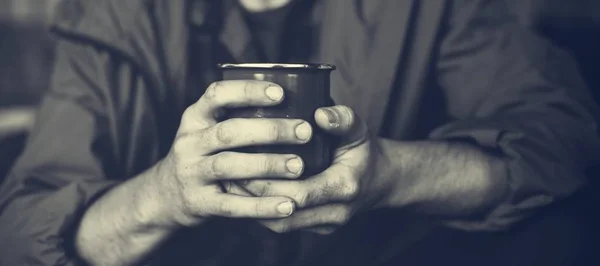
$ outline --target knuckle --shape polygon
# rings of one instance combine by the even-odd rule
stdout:
[[[348,183],[343,186],[342,193],[343,197],[348,200],[353,200],[357,198],[359,194],[360,188],[359,190],[359,185],[355,183]]]
[[[184,110],[184,111],[182,115],[182,123],[188,120],[193,118],[195,115],[194,116],[196,106],[197,105],[193,104],[189,106]]]
[[[209,87],[206,90],[203,96],[206,99],[212,101],[216,99],[217,97],[218,88],[219,88],[221,84],[220,81],[216,81],[216,82],[211,83]]]
[[[226,145],[232,143],[234,140],[234,136],[227,122],[223,122],[216,125],[215,131],[215,135],[216,141],[220,144]],[[236,121],[229,121],[230,123],[234,123]]]
[[[353,175],[346,175],[339,173],[332,179],[328,186],[328,189],[332,190],[331,193],[334,193],[340,196],[342,200],[352,201],[359,195],[360,189],[360,185],[357,180],[356,180],[351,177]]]
[[[261,156],[259,159],[258,157],[256,161],[258,168],[259,166],[259,171],[266,173],[271,173],[276,171],[275,163],[273,162],[272,157],[268,156]]]
[[[195,145],[198,147],[194,150],[194,152],[198,152],[197,148],[201,149],[203,152],[202,154],[212,149],[214,140],[211,138],[210,129],[211,128],[204,128],[206,129],[202,129],[190,134],[191,135],[189,136],[194,138]],[[190,146],[187,147],[190,148]]]
[[[190,137],[188,133],[183,133],[177,135],[171,147],[172,152],[176,155],[179,155],[183,153],[188,149],[189,145],[188,141],[186,140]]]
[[[178,134],[173,142],[169,151],[170,155],[174,155],[175,157],[184,161],[191,161],[199,156],[202,156],[202,152],[198,152],[198,149],[201,148],[196,138],[198,134],[191,132],[193,133],[184,133]]]
[[[181,205],[182,211],[185,215],[189,216],[193,216],[197,214],[198,210],[196,202],[192,196],[191,198],[189,192],[188,194],[185,190],[182,192],[181,201]]]
[[[209,157],[212,158],[208,161],[210,162],[209,167],[210,174],[214,177],[218,179],[221,178],[225,178],[226,176],[225,172],[228,166],[227,163],[227,155],[224,156],[221,154],[217,155],[216,155]]]
[[[251,81],[246,81],[243,87],[243,91],[242,91],[245,98],[246,99],[252,99],[253,97],[254,91],[252,90],[253,86],[253,82]]]
[[[227,217],[231,217],[234,213],[234,206],[226,202],[222,202],[218,204],[216,210],[218,214]]]
[[[266,204],[265,204],[262,202],[257,202],[259,203],[255,204],[254,213],[253,213],[255,217],[259,217],[265,214],[266,212]]]
[[[277,123],[267,123],[266,127],[265,128],[265,134],[268,139],[268,140],[275,141],[279,140],[281,137],[279,126]]]
[[[203,109],[199,107],[199,103],[194,103],[185,109],[181,117],[179,128],[179,132],[193,131],[206,128],[214,124],[214,122],[209,119],[207,119],[207,115]]]

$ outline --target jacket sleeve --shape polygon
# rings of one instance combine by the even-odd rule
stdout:
[[[117,169],[115,156],[119,142],[110,131],[115,130],[107,112],[115,108],[106,107],[117,100],[110,98],[107,88],[120,88],[122,92],[133,91],[132,87],[144,87],[140,77],[129,65],[90,45],[82,45],[66,41],[59,41],[54,72],[48,94],[44,97],[37,115],[37,122],[30,134],[26,148],[2,186],[0,192],[0,238],[6,245],[0,251],[0,265],[79,265],[74,251],[73,238],[80,218],[89,205],[106,191],[123,180],[110,171]]]
[[[476,230],[504,229],[532,213],[537,209],[572,194],[586,183],[585,170],[600,158],[600,142],[596,125],[598,110],[577,71],[577,66],[569,55],[527,29],[518,25],[502,1],[476,0],[453,1],[439,53],[436,67],[439,86],[443,89],[453,121],[438,128],[431,133],[430,138],[438,140],[467,140],[501,156],[505,162],[506,169],[497,169],[497,173],[508,180],[510,189],[504,201],[479,220],[456,223],[462,228]]]

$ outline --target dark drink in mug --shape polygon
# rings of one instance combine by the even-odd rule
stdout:
[[[311,176],[323,171],[331,164],[334,148],[334,139],[317,126],[314,119],[314,113],[318,108],[332,105],[330,94],[330,72],[335,70],[335,66],[323,64],[281,64],[254,63],[250,64],[220,64],[219,68],[222,73],[223,80],[255,80],[268,81],[280,85],[284,90],[285,96],[283,101],[279,105],[268,107],[258,107],[236,108],[228,111],[228,118],[279,118],[302,119],[309,122],[313,128],[313,137],[308,143],[301,145],[269,145],[248,147],[238,150],[243,152],[254,153],[295,154],[302,158],[305,165],[303,177]]]

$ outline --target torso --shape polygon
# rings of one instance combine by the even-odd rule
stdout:
[[[297,256],[318,252],[326,247],[328,238],[302,234],[279,235],[270,232],[254,223],[243,221],[225,221],[221,220],[209,226],[187,230],[178,235],[167,247],[164,265],[212,265],[209,258],[204,257],[197,250],[204,250],[207,256],[212,255],[234,261],[244,262],[244,265],[268,265],[288,265],[285,261],[292,260]],[[139,123],[116,125],[116,131],[122,131],[114,143],[126,143],[127,147],[120,147],[118,151],[122,156],[119,162],[124,164],[117,176],[133,176],[156,162],[167,152],[173,139],[180,115],[184,108],[196,100],[210,81],[219,77],[199,74],[205,72],[188,69],[187,76],[205,76],[199,80],[195,80],[186,86],[179,83],[166,84],[158,89],[156,93],[149,89],[142,92],[121,92],[122,95],[145,93],[140,101],[144,101],[141,107],[133,111]],[[360,73],[360,67],[369,68],[360,58],[365,57],[361,52],[367,52],[350,43],[344,43],[352,40],[353,36],[354,24],[347,25],[343,37],[349,39],[336,39],[340,36],[335,32],[325,40],[320,39],[322,28],[312,29],[314,19],[322,15],[326,23],[330,23],[324,12],[320,13],[311,13],[303,17],[309,20],[294,29],[307,34],[305,38],[294,39],[280,46],[285,52],[268,55],[253,60],[260,61],[297,61],[333,63],[341,67],[337,72],[338,81],[349,75]],[[167,77],[174,82],[181,82],[184,73],[177,72],[187,48],[174,41],[189,33],[186,28],[170,27],[167,22],[159,22],[164,27],[165,43],[161,44],[168,53],[161,59],[166,61],[163,69],[152,69],[149,73],[158,73],[156,78]],[[352,88],[341,86],[338,82],[337,95],[343,95],[341,105],[359,101],[374,88],[362,85]],[[155,53],[143,54],[146,50],[153,51],[156,47],[138,51],[128,43],[119,43],[135,58],[141,58],[141,63],[149,56],[151,61],[156,59]],[[349,56],[336,63],[319,48],[325,44],[338,44],[331,53],[349,52]],[[164,11],[170,23],[180,19],[181,13],[186,12],[184,6],[175,11]],[[239,62],[247,61],[248,57],[236,60],[234,51],[229,56],[225,55],[215,60],[235,60]],[[276,261],[261,261],[265,252],[276,254]],[[347,12],[355,12],[352,5],[336,4]],[[130,119],[121,117],[109,119],[123,123],[130,123]],[[203,240],[208,238],[222,240],[209,246]],[[391,101],[390,98],[380,98],[378,104],[383,105]],[[398,2],[389,0],[387,5],[397,9]],[[395,225],[373,228],[379,230],[385,228],[399,230]],[[365,82],[361,76],[350,76],[357,82]],[[385,60],[379,58],[368,63],[377,65]],[[343,23],[346,18],[338,16],[334,22]],[[365,38],[361,40],[366,47],[373,44]],[[395,63],[400,57],[383,58]],[[386,19],[394,16],[392,11],[386,11]],[[370,37],[357,30],[359,37]],[[410,238],[407,233],[398,233],[406,239]],[[381,34],[379,44],[387,41]],[[117,111],[112,110],[111,115],[123,115]],[[183,3],[183,0],[171,0],[171,3]],[[403,25],[391,24],[395,30]],[[152,151],[138,156],[139,151]],[[118,40],[110,40],[106,42],[118,44]],[[318,3],[335,3],[322,0]],[[361,89],[362,93],[357,93],[353,90]],[[125,109],[122,105],[115,110]],[[367,51],[373,53],[387,51]],[[393,81],[387,79],[392,87]],[[322,246],[313,246],[318,242]],[[206,66],[213,66],[213,61]],[[375,78],[367,77],[369,81]]]

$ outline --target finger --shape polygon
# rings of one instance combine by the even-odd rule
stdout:
[[[300,230],[304,230],[315,229],[323,226],[331,228],[336,228],[346,224],[351,217],[351,212],[348,206],[340,204],[336,204],[334,205],[328,205],[302,210],[298,210],[291,216],[283,219],[259,221],[262,225],[275,232],[282,233]]]
[[[360,142],[364,142],[367,138],[368,127],[353,111],[351,108],[341,105],[320,108],[314,113],[316,123],[319,127],[332,134],[342,137],[342,145]]]
[[[195,132],[198,137],[198,147],[201,151],[210,153],[219,151],[248,146],[258,145],[279,144],[303,144],[308,142],[312,138],[313,130],[311,126],[308,122],[297,119],[272,119],[254,118],[250,119],[240,118],[235,118],[224,121],[206,129]]]
[[[298,155],[265,154],[252,154],[233,152],[222,152],[208,157],[197,166],[201,172],[214,181],[219,180],[234,180],[256,178],[298,178],[302,173],[304,168],[304,164],[302,160]]]
[[[341,165],[334,165],[320,174],[304,180],[268,180],[249,180],[243,187],[256,196],[285,196],[293,198],[298,208],[304,208],[337,202],[346,202],[354,200],[357,197],[359,190],[358,184],[350,178],[351,176],[348,170]]]
[[[212,197],[207,203],[208,207],[204,208],[204,212],[211,216],[215,216],[231,218],[243,218],[266,219],[272,219],[286,217],[290,216],[294,212],[295,208],[293,201],[285,197],[248,197],[219,193]]]
[[[216,111],[222,108],[229,107],[264,106],[270,106],[280,103],[284,97],[284,91],[280,86],[271,82],[252,80],[229,80],[225,81],[218,81],[213,83],[208,87],[203,95],[194,105],[199,116],[210,114],[212,115]]]

